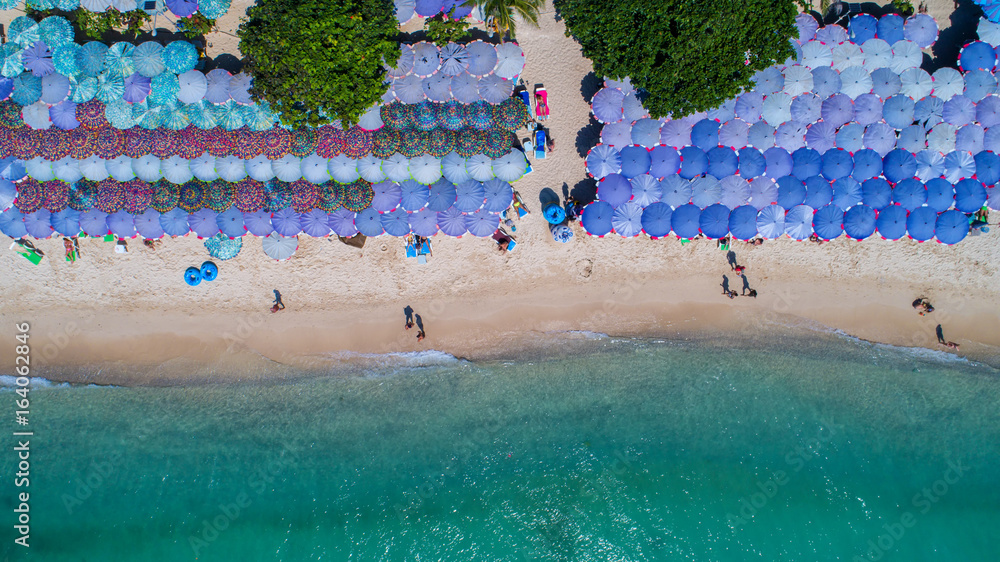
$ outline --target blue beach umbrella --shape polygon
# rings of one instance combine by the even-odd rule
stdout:
[[[841,91],[842,84],[838,72],[829,66],[823,66],[813,69],[813,93],[824,99]]]
[[[631,201],[616,208],[612,216],[612,228],[616,233],[625,238],[635,237],[642,232],[642,220],[643,208],[633,201]],[[555,208],[562,209],[558,205],[553,205],[549,208]]]
[[[790,110],[792,120],[804,123],[814,123],[820,120],[822,100],[819,96],[811,92],[807,92],[793,98]]]
[[[938,177],[927,181],[926,186],[926,205],[938,212],[942,212],[951,208],[955,201],[955,190],[954,185],[942,178]]]
[[[642,230],[648,235],[653,238],[658,238],[666,236],[671,232],[671,225],[672,209],[668,204],[661,202],[654,202],[643,209],[641,221]]]
[[[812,222],[814,213],[814,209],[806,205],[798,205],[788,210],[784,219],[784,225],[785,233],[791,238],[795,240],[803,240],[808,238],[812,233]]]
[[[357,214],[354,219],[354,224],[360,233],[368,237],[373,237],[378,236],[384,233],[384,229],[382,225],[380,213],[372,207],[367,207]]]
[[[834,180],[850,176],[853,170],[853,159],[847,151],[839,149],[830,150],[825,153],[822,158],[822,175],[828,179]]]
[[[182,74],[194,69],[198,57],[196,48],[190,43],[186,41],[173,41],[165,47],[161,53],[161,59],[166,68],[174,74]]]
[[[379,212],[387,212],[392,210],[399,206],[401,202],[402,190],[400,184],[389,181],[384,181],[372,185],[373,194],[373,198],[370,206]],[[406,181],[416,183],[413,179]],[[426,197],[424,202],[426,203]]]
[[[985,203],[987,199],[987,193],[983,184],[978,179],[964,179],[955,184],[955,208],[964,213],[973,213],[978,211]]]
[[[786,150],[776,147],[768,148],[763,154],[765,159],[765,174],[771,178],[776,178],[792,174],[793,169],[793,161],[791,156]]]
[[[750,197],[750,204],[758,209],[776,203],[778,192],[776,183],[771,177],[762,176],[751,180]]]
[[[876,152],[870,149],[866,149],[855,152],[853,157],[854,165],[851,175],[857,180],[861,182],[874,177],[881,175],[882,171],[882,157]]]
[[[831,204],[817,210],[813,218],[813,229],[817,236],[825,240],[831,240],[840,236],[843,232],[843,224],[844,210],[836,205]]]
[[[876,223],[877,230],[882,237],[889,240],[897,240],[903,237],[906,232],[907,214],[906,210],[898,206],[891,205],[878,212]]]
[[[19,75],[12,79],[12,84],[13,88],[11,98],[16,104],[24,106],[30,105],[39,100],[42,92],[42,83],[41,79],[27,72]]]
[[[177,94],[180,88],[179,81],[176,74],[166,72],[151,78],[151,92],[147,100],[153,103],[163,104],[173,102],[177,100]],[[201,127],[205,129],[211,127]],[[214,122],[211,126],[215,127]]]
[[[806,196],[803,203],[815,209],[828,205],[832,201],[833,191],[829,181],[820,176],[814,176],[805,180]]]
[[[424,208],[427,205],[430,192],[430,188],[411,179],[405,181],[399,185],[400,194],[399,203],[406,211],[414,212]]]
[[[984,135],[984,149],[996,153],[1000,153],[1000,127],[992,127],[987,129]]]
[[[179,208],[175,208],[165,213],[161,214],[159,218],[160,225],[165,234],[171,236],[182,236],[190,233],[190,227],[188,223],[188,214],[183,210]]]
[[[280,235],[288,237],[298,235],[301,231],[301,224],[299,214],[290,208],[283,208],[272,213],[271,222],[274,229]]]
[[[632,187],[633,201],[641,207],[645,207],[651,203],[659,200],[662,194],[660,183],[657,179],[648,174],[643,174],[630,180]]]
[[[7,29],[7,39],[11,42],[19,45],[24,48],[32,45],[36,42],[40,40],[39,24],[32,19],[25,16],[18,16],[11,21]]]
[[[423,209],[409,215],[409,223],[413,233],[419,236],[427,237],[435,235],[438,231],[438,213],[428,209]]]
[[[980,125],[973,123],[959,128],[956,134],[956,150],[977,154],[983,150],[984,146],[985,131]],[[925,143],[917,148],[910,150],[912,153],[925,148]],[[913,126],[909,129],[917,129],[921,131],[921,135],[923,135],[922,127],[918,126]],[[905,148],[900,142],[896,142],[898,146]]]
[[[493,178],[484,182],[485,202],[483,207],[485,211],[496,213],[501,213],[511,205],[513,201],[513,190],[511,186],[508,182],[497,178]]]
[[[955,210],[946,211],[938,215],[935,227],[935,234],[939,242],[946,244],[954,244],[963,240],[969,234],[969,220],[967,216],[959,211]]]
[[[876,36],[885,41],[891,45],[899,41],[904,39],[904,20],[901,16],[894,14],[887,14],[878,20],[876,28]]]
[[[70,130],[74,129],[80,125],[79,121],[76,118],[76,104],[70,101],[64,101],[49,108],[50,119],[55,126],[64,130]]]
[[[634,145],[623,147],[620,153],[621,161],[621,175],[630,178],[649,172],[651,161],[649,151],[643,147]]]
[[[873,93],[884,100],[900,92],[901,86],[901,80],[898,74],[894,72],[889,68],[883,67],[872,71],[871,76],[873,83]]]
[[[959,64],[962,70],[966,71],[979,70],[992,71],[996,65],[997,60],[995,51],[992,46],[987,43],[980,41],[972,41],[964,46],[960,51]]]
[[[147,41],[138,45],[132,52],[132,62],[137,73],[148,78],[152,78],[162,73],[167,69],[162,59],[163,47],[158,43],[154,41]]]
[[[621,157],[619,151],[608,145],[599,144],[588,152],[586,159],[587,172],[593,177],[599,179],[611,173],[618,173],[621,169]],[[679,161],[675,152],[672,148],[664,147],[657,148],[668,149],[674,152],[674,157]]]
[[[843,225],[845,234],[849,237],[858,240],[862,240],[872,235],[875,231],[877,218],[875,210],[865,205],[855,205],[844,214]]]
[[[134,47],[131,43],[123,42],[118,42],[109,47],[105,55],[104,68],[104,73],[119,79],[123,79],[135,72],[134,66],[132,62],[132,54]]]
[[[64,236],[75,236],[80,233],[81,229],[80,224],[80,212],[73,209],[68,208],[61,211],[51,214],[50,221],[52,228],[58,233]]]
[[[933,150],[923,150],[915,154],[915,158],[917,165],[916,172],[916,176],[923,181],[941,177],[945,174],[945,161],[940,152]]]
[[[769,205],[762,208],[758,214],[756,220],[756,227],[759,234],[766,239],[775,239],[779,238],[784,234],[785,228],[784,229],[785,210],[777,205]]]
[[[823,120],[833,125],[838,127],[853,120],[854,111],[852,98],[844,94],[835,94],[822,102],[821,116]]]
[[[471,235],[483,238],[490,236],[500,227],[500,215],[488,212],[481,209],[473,213],[465,215],[465,226]]]
[[[748,180],[764,174],[766,169],[766,161],[762,153],[757,149],[750,147],[744,147],[739,150],[739,175]]]
[[[729,223],[730,209],[724,205],[720,204],[716,204],[706,207],[701,213],[699,219],[699,227],[702,233],[707,237],[713,239],[717,239],[726,236],[729,232]]]
[[[211,257],[217,259],[224,261],[235,258],[240,252],[243,246],[243,240],[239,236],[231,238],[221,233],[213,236],[205,240],[203,244]],[[204,279],[208,281],[214,280],[218,272],[217,268],[214,263],[209,261],[202,264],[202,271],[209,274]]]
[[[912,125],[900,131],[896,144],[897,147],[912,153],[916,154],[926,149],[926,132],[923,126],[919,125]],[[981,146],[981,137],[980,135],[980,148]]]
[[[0,231],[12,238],[16,239],[24,237],[28,235],[24,222],[24,215],[16,209],[12,208],[0,213]]]
[[[614,212],[614,208],[606,202],[602,201],[596,201],[587,205],[582,212],[581,223],[588,234],[600,237],[609,233],[612,229],[612,219]]]
[[[430,186],[428,198],[427,208],[436,212],[443,212],[449,209],[455,204],[457,197],[456,185],[443,178],[442,178]]]
[[[984,127],[992,127],[1000,124],[1000,96],[992,95],[988,95],[976,104],[976,120]]]
[[[389,236],[401,237],[406,236],[411,233],[411,227],[409,223],[409,213],[400,208],[397,208],[390,212],[382,214],[380,218],[382,227]]]
[[[778,191],[777,200],[777,205],[787,210],[804,203],[806,195],[806,187],[802,181],[793,176],[784,176],[777,180]]]
[[[695,205],[691,204],[687,204],[674,209],[671,218],[671,228],[678,237],[690,239],[698,235],[700,231],[700,216],[702,211]]]
[[[897,149],[889,152],[883,159],[883,174],[888,181],[896,183],[905,179],[915,177],[916,173],[916,161],[913,154],[901,149]]]
[[[912,124],[914,119],[915,102],[910,98],[902,94],[897,94],[885,100],[882,107],[882,116],[886,124],[896,129],[902,129]],[[871,126],[879,125],[877,123]]]
[[[648,118],[644,118],[637,121],[632,125],[631,134],[631,139],[633,144],[639,145],[647,148],[651,148],[659,143],[661,123],[657,120]]]
[[[931,239],[934,235],[937,218],[937,213],[928,207],[920,207],[910,212],[906,220],[907,228],[907,234],[916,241],[921,242]]]
[[[50,49],[43,42],[39,41],[27,48],[22,52],[21,57],[22,62],[26,70],[39,77],[46,76],[54,72],[55,69]]]
[[[859,45],[870,39],[875,38],[877,31],[877,19],[868,14],[858,14],[851,18],[848,24],[849,37],[852,42]]]
[[[741,94],[736,100],[734,110],[737,117],[750,124],[758,122],[761,117],[761,112],[764,96],[759,92],[752,91]]]
[[[768,67],[758,72],[752,79],[755,84],[753,89],[757,92],[766,95],[778,92],[783,88],[784,80],[782,73],[777,67]]]
[[[679,174],[682,178],[689,179],[705,174],[707,170],[708,163],[708,159],[704,151],[694,146],[686,146],[680,150],[680,169]]]
[[[862,190],[861,197],[864,204],[874,209],[879,210],[883,209],[891,204],[893,195],[891,186],[887,181],[879,177],[875,177],[864,181],[862,184]]]
[[[927,14],[919,13],[911,16],[904,21],[904,36],[906,39],[914,42],[922,49],[929,47],[937,40],[938,34],[938,28],[934,19]]]
[[[25,214],[23,218],[25,228],[29,236],[39,239],[43,239],[51,237],[53,233],[53,229],[51,225],[51,212],[43,208],[31,213]]]
[[[747,180],[739,176],[730,176],[720,181],[721,191],[719,202],[731,209],[745,204],[749,201],[750,195],[750,185]]]
[[[107,235],[110,231],[107,221],[108,214],[93,208],[82,213],[80,219],[80,225],[82,230],[90,236],[99,237]]]
[[[849,177],[845,177],[832,182],[833,196],[832,203],[840,208],[845,209],[862,202],[862,192],[860,183]]]
[[[702,119],[693,125],[691,132],[691,144],[706,151],[719,146],[719,133],[720,123],[710,119]]]
[[[897,183],[892,190],[892,199],[894,203],[902,207],[908,211],[911,211],[925,204],[927,197],[927,193],[923,183],[914,178],[907,178]]]
[[[485,191],[483,183],[473,180],[460,183],[456,187],[456,200],[454,204],[455,208],[465,213],[471,213],[479,209],[484,205],[485,199]]]
[[[15,77],[25,70],[22,59],[22,51],[15,43],[6,43],[0,47],[0,74],[7,78],[11,78]]]
[[[661,196],[660,200],[675,209],[690,202],[693,194],[693,190],[690,182],[682,178],[678,174],[665,177],[660,183],[661,189]]]
[[[974,158],[968,152],[960,151],[953,151],[945,155],[944,162],[945,173],[944,178],[953,183],[965,178],[969,178],[976,174],[976,166]]]
[[[753,124],[748,131],[748,145],[760,150],[765,150],[774,146],[774,137],[775,129],[764,121],[760,121]]]
[[[649,174],[654,177],[661,178],[677,173],[680,166],[680,157],[676,149],[669,146],[659,145],[652,149],[649,154],[650,158],[650,169]],[[618,169],[610,169],[614,167],[614,161],[612,160],[607,168],[601,169],[607,171],[601,177],[610,173],[615,173],[619,171]],[[589,161],[590,156],[588,153],[588,170],[590,170]],[[598,175],[591,173],[596,177]]]
[[[610,174],[598,182],[597,189],[597,198],[602,201],[606,202],[614,207],[616,207],[632,199],[632,190],[630,182],[624,176],[617,174]]]
[[[974,70],[966,72],[964,76],[964,87],[963,94],[974,102],[978,102],[987,96],[995,93],[997,86],[997,81],[993,72],[985,70]]]
[[[441,232],[449,236],[459,237],[463,235],[467,232],[467,227],[466,216],[454,206],[444,211],[438,213],[438,226]]]
[[[240,237],[246,234],[247,230],[245,226],[244,215],[235,207],[231,207],[217,215],[217,222],[221,232],[227,237],[232,238]]]
[[[333,232],[339,236],[351,237],[359,233],[355,223],[356,213],[341,207],[329,214],[328,220]],[[436,222],[436,213],[434,213],[435,219]]]
[[[729,230],[736,239],[747,240],[754,238],[758,233],[756,221],[757,220],[758,210],[751,206],[746,205],[735,208],[730,214],[729,219]]]
[[[105,57],[110,47],[98,41],[90,41],[82,46],[77,55],[77,65],[82,73],[95,77],[101,73],[104,67]]]
[[[707,173],[719,179],[736,174],[738,169],[738,157],[735,151],[727,147],[716,147],[711,149],[707,153],[708,162]]]
[[[826,152],[835,146],[836,142],[837,128],[832,123],[825,121],[818,121],[810,125],[805,135],[805,141],[808,146],[813,149],[820,152]]]
[[[256,236],[266,236],[274,231],[273,225],[271,223],[271,212],[261,210],[261,211],[243,213],[243,224],[249,233]]]

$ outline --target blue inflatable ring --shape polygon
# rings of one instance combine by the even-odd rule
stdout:
[[[202,281],[202,276],[201,272],[198,268],[194,267],[188,267],[184,273],[184,278],[187,284],[191,286],[197,286]]]
[[[216,279],[218,275],[218,268],[214,263],[210,261],[205,261],[201,266],[200,271],[200,275],[204,280],[208,281],[212,281]]]

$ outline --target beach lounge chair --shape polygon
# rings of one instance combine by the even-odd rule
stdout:
[[[430,244],[430,240],[425,240],[421,246],[419,250],[419,255],[432,255]]]
[[[546,159],[546,137],[545,130],[540,128],[535,133],[535,155],[536,159]]]
[[[534,149],[534,145],[530,138],[524,140],[522,144],[524,153],[527,158],[533,153]]]
[[[540,121],[546,120],[550,113],[549,107],[547,101],[547,92],[543,86],[537,85],[535,89],[536,115],[536,119]]]
[[[410,258],[417,258],[417,250],[415,246],[411,237],[407,237],[407,241],[405,257]]]
[[[33,248],[29,248],[15,241],[11,244],[10,248],[35,265],[39,265],[39,264],[43,257],[43,255]]]
[[[531,111],[530,94],[524,86],[518,86],[517,94],[523,102],[527,107],[529,115]]]

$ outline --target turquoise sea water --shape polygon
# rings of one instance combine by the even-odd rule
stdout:
[[[364,376],[302,378],[292,382],[172,388],[40,387],[32,390],[30,549],[14,545],[13,437],[6,438],[2,502],[3,560],[88,561],[119,560],[480,560],[484,561],[821,560],[979,561],[997,559],[1000,522],[1000,379],[996,370],[931,352],[892,349],[829,335],[746,349],[718,344],[580,337],[563,346],[563,357],[472,364],[437,354],[381,358]],[[9,389],[0,400],[14,402]]]

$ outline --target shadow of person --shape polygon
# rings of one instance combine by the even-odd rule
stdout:
[[[936,325],[936,333],[938,341],[942,344],[946,344],[946,341],[943,335],[943,329],[941,324]]]
[[[731,266],[731,268],[735,270],[737,263],[736,255],[734,251],[729,250],[726,255],[727,259],[727,263]]]
[[[414,314],[415,321],[419,331],[424,331],[424,327],[421,316],[418,314]]]
[[[741,275],[740,276],[742,280],[742,287],[741,294],[745,295],[747,291],[751,289],[749,282],[745,274]]]
[[[723,275],[723,282],[721,283],[722,291],[724,295],[728,295],[730,291],[729,280],[729,278],[725,275]]]
[[[411,306],[407,305],[403,310],[405,317],[405,323],[409,325],[413,322],[413,314],[414,312]]]

